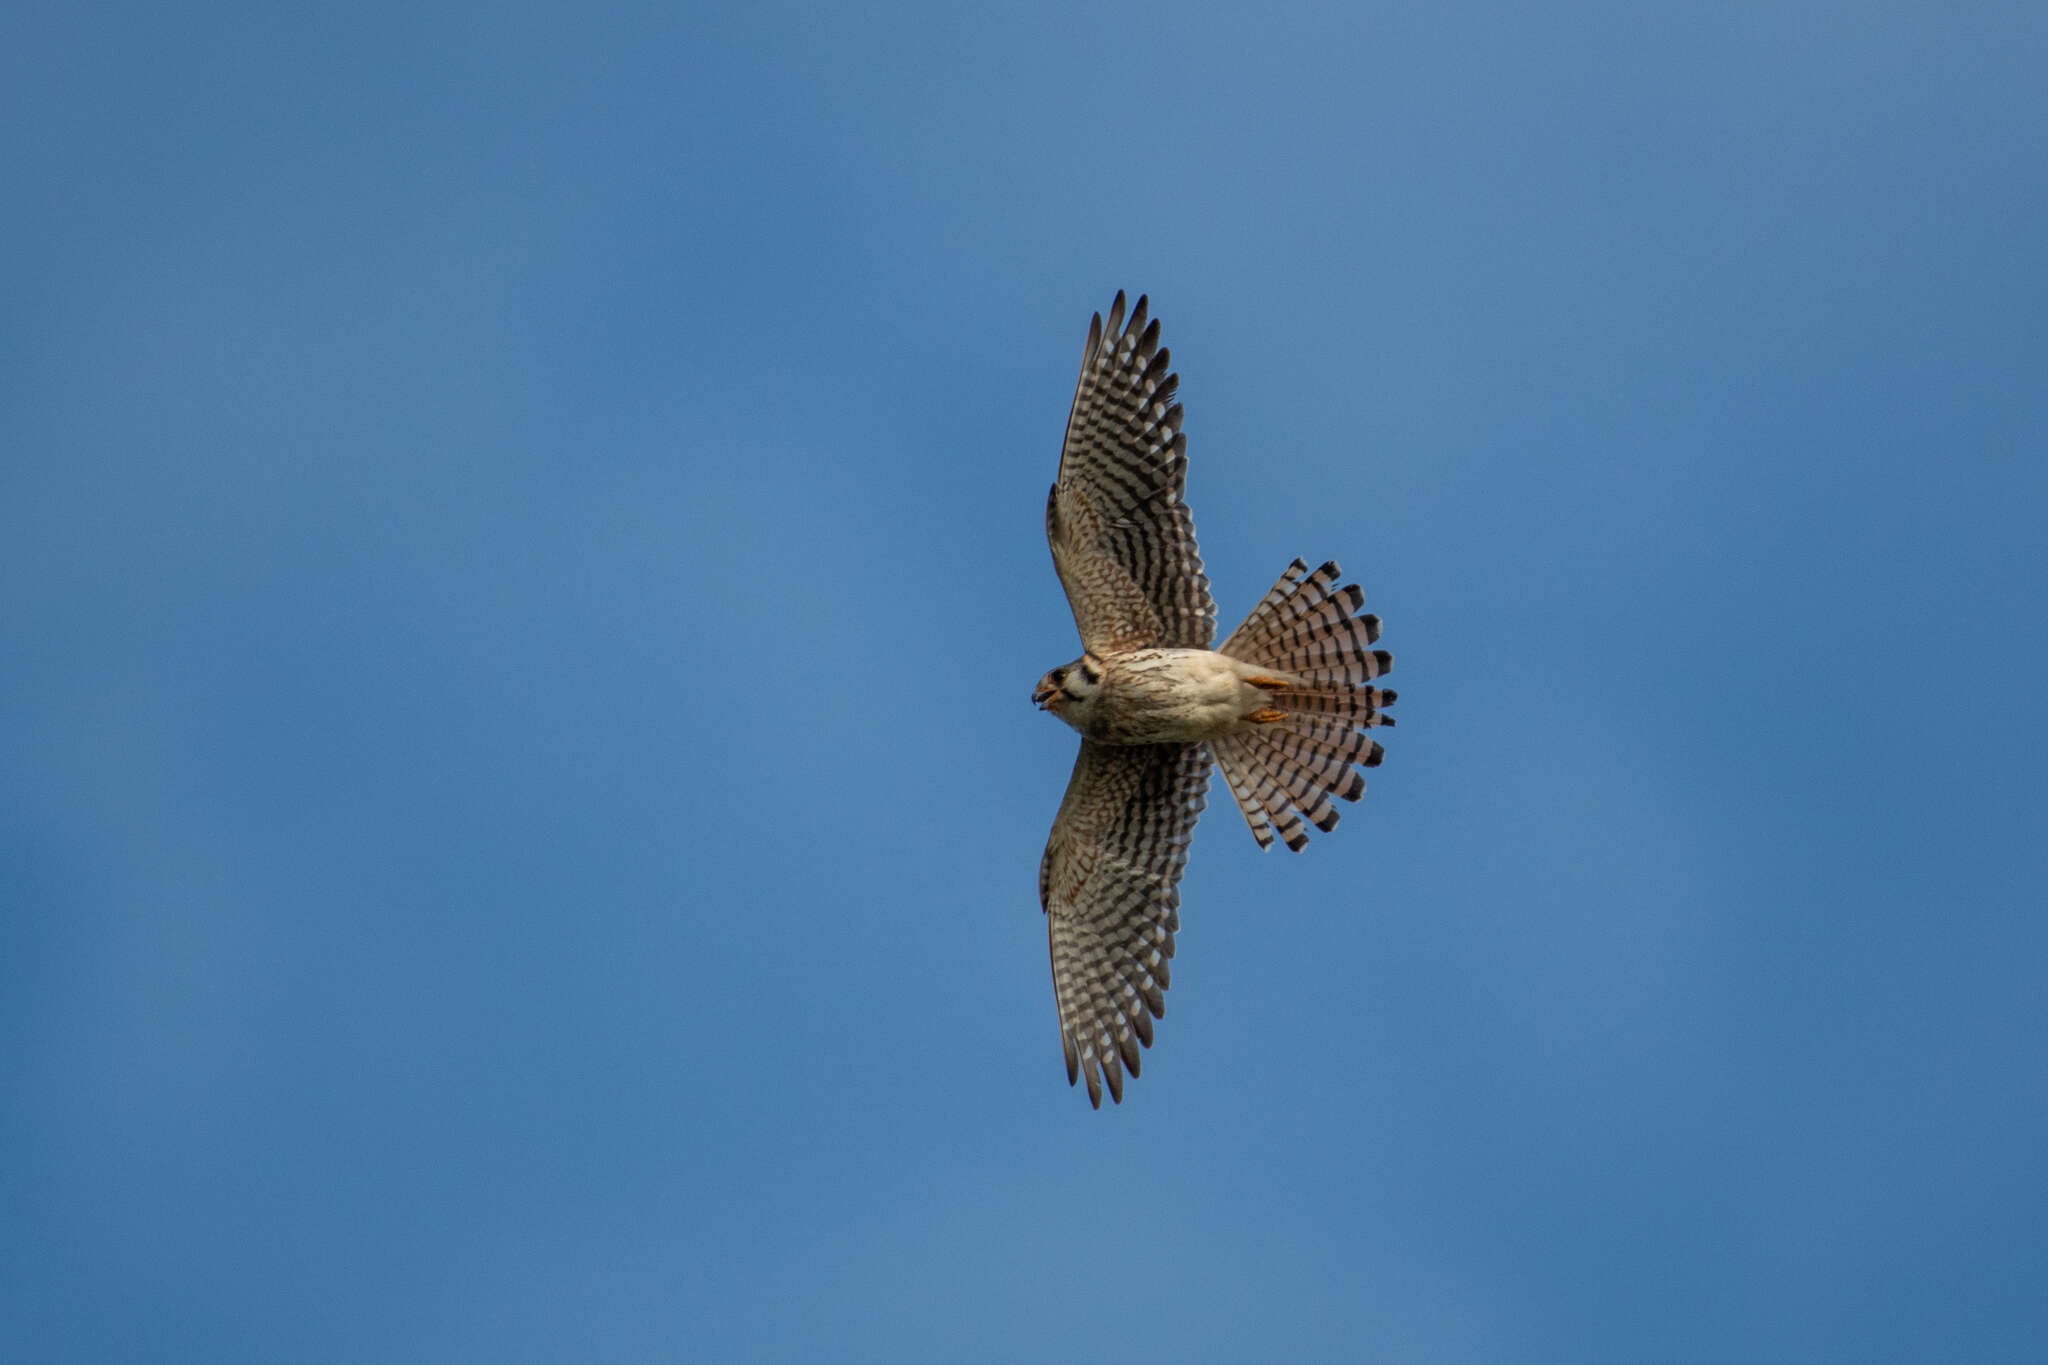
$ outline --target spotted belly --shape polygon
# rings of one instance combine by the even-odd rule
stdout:
[[[1120,744],[1191,742],[1214,738],[1239,728],[1243,717],[1259,705],[1259,690],[1244,682],[1232,660],[1213,651],[1193,649],[1148,649],[1106,658],[1102,690],[1084,734],[1101,742]]]

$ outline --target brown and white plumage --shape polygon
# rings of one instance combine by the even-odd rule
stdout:
[[[1050,919],[1050,953],[1069,1080],[1084,1076],[1092,1103],[1099,1105],[1104,1082],[1120,1102],[1123,1069],[1139,1074],[1139,1045],[1152,1044],[1152,1019],[1163,1014],[1178,921],[1178,885],[1194,826],[1205,803],[1211,760],[1204,744],[1117,746],[1084,739],[1041,863],[1039,892]]]
[[[1093,319],[1068,423],[1057,481],[1048,497],[1047,536],[1085,647],[1097,653],[1160,645],[1207,649],[1214,637],[1216,611],[1196,544],[1192,515],[1185,503],[1186,443],[1168,350],[1159,346],[1159,323],[1147,320],[1147,300],[1141,297],[1124,325],[1124,296],[1119,292],[1106,329],[1099,314]]]
[[[1099,1106],[1104,1086],[1120,1102],[1125,1070],[1135,1077],[1163,1007],[1178,924],[1178,885],[1213,763],[1219,767],[1262,848],[1279,838],[1297,852],[1307,843],[1304,821],[1328,832],[1338,821],[1331,798],[1356,801],[1365,787],[1354,766],[1377,766],[1384,752],[1368,731],[1394,722],[1383,711],[1396,694],[1371,685],[1391,668],[1391,655],[1377,648],[1379,618],[1357,614],[1364,597],[1356,585],[1340,586],[1334,561],[1312,573],[1297,559],[1225,644],[1214,651],[1215,611],[1184,496],[1187,461],[1177,379],[1142,296],[1125,321],[1125,297],[1119,292],[1106,325],[1098,314],[1091,325],[1056,481],[1047,503],[1047,536],[1083,642],[1083,656],[1041,678],[1033,699],[1082,733],[1082,746],[1041,864],[1040,879],[1069,1081],[1085,1078],[1091,1103]]]

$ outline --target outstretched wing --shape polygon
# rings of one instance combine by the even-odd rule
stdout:
[[[1115,746],[1084,740],[1041,864],[1040,881],[1069,1084],[1084,1076],[1092,1106],[1099,1107],[1105,1079],[1113,1099],[1121,1101],[1124,1069],[1139,1075],[1141,1045],[1152,1045],[1153,1018],[1162,1016],[1178,920],[1179,885],[1193,828],[1205,804],[1211,757],[1205,744]]]
[[[1159,346],[1159,323],[1147,320],[1147,299],[1141,296],[1125,324],[1125,296],[1118,292],[1106,328],[1100,313],[1093,318],[1067,428],[1058,477],[1048,499],[1047,526],[1053,557],[1086,649],[1099,653],[1151,646],[1207,648],[1214,637],[1216,612],[1197,547],[1191,512],[1185,502],[1186,442],[1168,350]]]

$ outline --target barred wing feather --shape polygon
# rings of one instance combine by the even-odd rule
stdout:
[[[1125,321],[1125,296],[1119,291],[1106,326],[1100,314],[1093,318],[1065,436],[1059,474],[1047,503],[1048,541],[1085,647],[1096,652],[1155,646],[1206,648],[1214,639],[1216,611],[1198,550],[1191,513],[1184,500],[1186,464],[1182,406],[1173,400],[1179,383],[1142,295]]]
[[[1069,1083],[1085,1079],[1091,1103],[1099,1108],[1104,1085],[1120,1103],[1124,1071],[1139,1075],[1141,1047],[1153,1042],[1153,1018],[1162,1017],[1178,918],[1180,880],[1194,826],[1205,804],[1211,757],[1204,744],[1116,746],[1084,740],[1041,863],[1040,884]]]

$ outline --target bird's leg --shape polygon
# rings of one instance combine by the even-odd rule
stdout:
[[[1267,724],[1277,722],[1285,718],[1287,713],[1268,707],[1264,707],[1245,717],[1247,721],[1257,724]]]
[[[1244,679],[1251,684],[1264,688],[1276,690],[1285,690],[1291,686],[1288,682],[1278,679],[1261,675],[1255,675]]]

